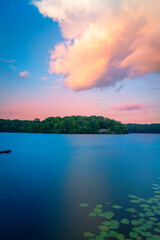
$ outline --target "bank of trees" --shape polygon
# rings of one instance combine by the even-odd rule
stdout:
[[[126,126],[128,130],[129,133],[160,133],[160,124],[156,123],[158,124],[126,124]]]
[[[0,119],[0,132],[14,132],[35,133],[64,133],[69,134],[67,133],[74,134],[78,133],[85,134],[97,134],[101,133],[108,134],[124,134],[128,133],[126,126],[121,123],[111,119],[102,117],[100,116],[92,116],[88,117],[84,116],[72,116],[68,117],[63,117],[65,118],[57,117],[50,117],[42,121],[36,118],[36,119],[32,121],[24,120],[10,120]]]

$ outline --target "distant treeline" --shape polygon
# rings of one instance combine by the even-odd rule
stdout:
[[[92,116],[88,117],[84,116],[73,116],[69,117],[63,117],[65,118],[57,117],[50,117],[42,121],[39,120],[41,119],[36,118],[36,119],[32,121],[24,120],[10,120],[0,119],[0,132],[12,132],[33,133],[55,133],[76,134],[101,134],[99,133],[108,134],[124,134],[128,133],[126,126],[119,122],[108,118],[106,118],[99,116]]]
[[[129,133],[160,133],[160,124],[156,123],[158,124],[128,124],[124,125],[127,127]]]

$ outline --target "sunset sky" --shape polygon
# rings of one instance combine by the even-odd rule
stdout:
[[[126,123],[160,123],[160,22],[159,18],[160,8],[160,0],[140,0],[45,0],[8,0],[1,2],[0,17],[0,118],[11,119],[31,119],[38,118],[42,120],[50,116],[95,115],[111,118]]]

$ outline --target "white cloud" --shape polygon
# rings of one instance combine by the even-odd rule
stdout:
[[[160,1],[143,0],[139,1],[135,0],[51,0],[42,0],[38,1],[34,0],[32,2],[45,17],[51,18],[55,21],[58,21],[62,34],[66,40],[56,46],[51,52],[50,73],[64,74],[65,80],[65,86],[75,90],[91,89],[97,87],[112,86],[126,78],[135,78],[150,73],[160,73],[160,23],[159,19],[160,5]]]

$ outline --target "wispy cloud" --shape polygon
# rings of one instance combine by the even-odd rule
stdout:
[[[58,86],[52,86],[49,88],[54,89],[58,89],[62,87]]]
[[[30,72],[28,71],[22,71],[24,72],[20,72],[19,76],[23,79],[30,78]]]
[[[159,22],[160,0],[154,0],[154,5],[152,0],[143,0],[139,1],[135,0],[83,0],[79,1],[71,0],[67,1],[63,0],[32,0],[32,3],[37,7],[44,17],[48,17],[58,22],[63,36],[65,40],[54,48],[51,52],[50,69],[50,73],[64,74],[65,80],[65,85],[71,89],[76,90],[82,90],[94,88],[99,88],[112,86],[126,78],[135,78],[153,72],[160,73],[160,26]]]
[[[62,81],[62,79],[60,78],[53,81],[56,83],[61,83]]]
[[[8,60],[10,59],[0,58],[0,61],[8,63],[12,63],[17,61],[14,59],[12,59]]]
[[[50,77],[41,77],[42,82],[43,81],[52,80],[52,78]]]
[[[123,84],[121,84],[116,90],[116,92],[118,92],[123,88]]]
[[[127,111],[142,110],[147,110],[147,109],[152,107],[152,105],[138,104],[128,104],[124,105],[121,105],[114,108],[116,110],[123,111]]]

